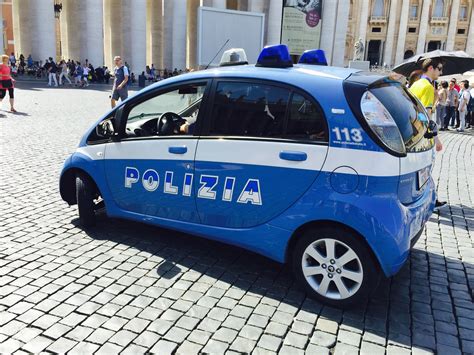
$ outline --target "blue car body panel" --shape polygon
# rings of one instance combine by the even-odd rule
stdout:
[[[404,168],[403,159],[389,155],[368,135],[353,114],[345,98],[342,83],[354,70],[339,68],[299,65],[289,69],[256,68],[250,66],[221,68],[193,73],[165,80],[141,90],[137,96],[183,81],[232,78],[282,82],[305,91],[320,103],[328,124],[329,143],[322,147],[308,147],[309,154],[291,151],[282,157],[296,164],[311,161],[315,168],[301,168],[297,166],[280,166],[278,158],[282,159],[281,152],[275,147],[275,160],[264,165],[253,163],[238,163],[226,160],[224,155],[217,153],[215,161],[201,160],[198,145],[195,160],[174,161],[124,158],[110,160],[103,156],[109,143],[89,146],[87,140],[95,125],[83,137],[77,151],[65,163],[62,175],[70,169],[81,169],[91,176],[104,199],[108,215],[157,225],[190,233],[236,245],[256,252],[280,262],[286,262],[289,240],[297,229],[309,223],[323,221],[347,226],[363,236],[372,250],[386,276],[394,275],[406,260],[410,247],[410,240],[418,234],[432,213],[435,199],[434,184],[430,177],[423,186],[418,186],[418,172]],[[422,169],[431,169],[431,162],[427,157],[433,152],[426,152],[410,158],[428,161]],[[310,155],[314,153],[320,160],[318,164]],[[98,123],[111,115],[112,111],[100,119]],[[134,171],[137,176],[136,180],[129,178]],[[176,188],[169,194],[170,186]],[[146,172],[152,168],[156,173]]]

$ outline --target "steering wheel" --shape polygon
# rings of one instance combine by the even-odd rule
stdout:
[[[164,112],[159,118],[157,122],[157,135],[175,135],[180,133],[180,126],[187,122],[187,121],[177,114],[173,112]]]

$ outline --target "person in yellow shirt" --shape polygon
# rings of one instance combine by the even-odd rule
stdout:
[[[443,69],[443,65],[440,59],[434,58],[428,58],[423,61],[422,68],[423,73],[419,80],[415,81],[409,89],[412,94],[418,98],[427,111],[429,116],[427,117],[432,117],[432,110],[435,99],[434,81],[438,79]],[[438,135],[438,131],[436,123],[430,120],[429,126],[435,142],[436,147],[436,151],[441,151],[443,147]],[[436,198],[435,210],[446,205],[446,201],[440,201]]]

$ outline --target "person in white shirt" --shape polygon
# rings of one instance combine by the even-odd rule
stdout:
[[[462,133],[465,129],[466,122],[467,106],[470,100],[471,96],[469,90],[469,84],[466,82],[463,83],[463,88],[460,93],[459,105],[458,107],[460,122],[460,126],[458,130],[457,131]]]
[[[71,86],[72,84],[72,83],[68,76],[68,68],[66,63],[63,59],[60,63],[60,67],[61,71],[59,78],[59,85],[62,85],[62,78],[64,78],[68,81]]]
[[[88,77],[90,70],[86,63],[83,68],[83,79],[85,83],[85,86],[89,86],[88,79]]]

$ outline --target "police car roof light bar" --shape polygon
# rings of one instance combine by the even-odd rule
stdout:
[[[258,67],[286,68],[294,66],[293,65],[289,52],[287,45],[282,44],[277,45],[273,45],[264,47],[259,56],[256,65]]]
[[[328,66],[324,50],[319,49],[314,49],[310,50],[306,50],[301,56],[298,62],[298,64],[303,64],[317,65]]]

